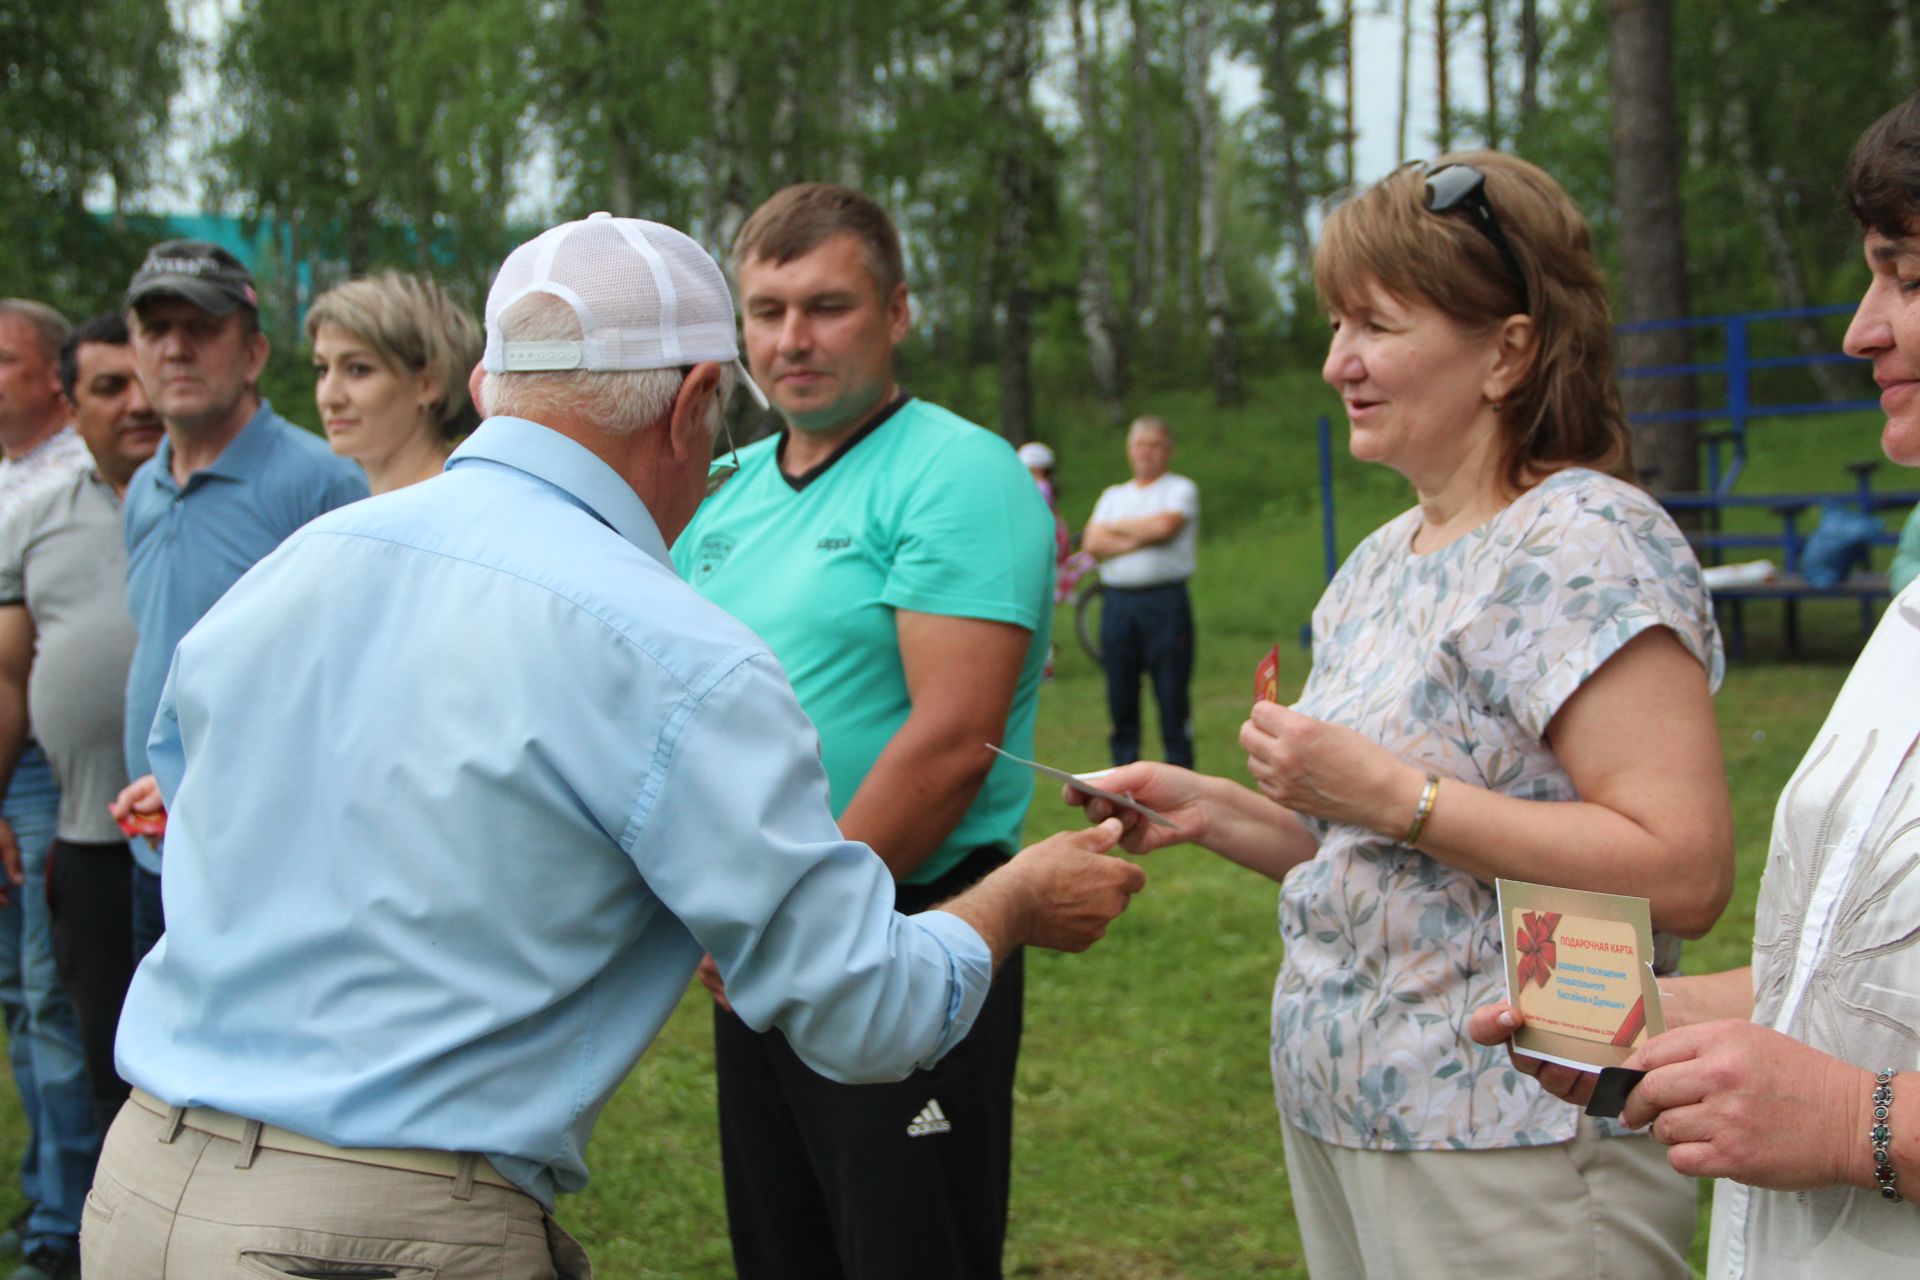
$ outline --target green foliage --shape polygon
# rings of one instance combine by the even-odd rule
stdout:
[[[1716,314],[1787,306],[1780,261],[1770,253],[1756,193],[1769,193],[1812,302],[1848,301],[1862,286],[1857,236],[1837,197],[1847,155],[1857,134],[1914,87],[1900,79],[1886,4],[1871,0],[1754,4],[1749,0],[1676,0],[1673,51],[1675,105],[1681,150],[1690,288],[1695,314]],[[1520,150],[1553,173],[1587,213],[1604,263],[1617,262],[1609,136],[1610,122],[1606,4],[1582,0],[1553,11],[1546,24],[1552,94],[1520,141]]]
[[[246,0],[226,28],[219,65],[228,120],[215,154],[223,176],[216,188],[254,223],[272,221],[280,251],[256,273],[277,286],[287,314],[296,314],[309,292],[381,263],[434,272],[475,297],[509,245],[505,221],[511,173],[524,154],[527,99],[523,61],[529,31],[524,7],[502,0],[427,3],[395,7],[373,0],[346,0],[318,6],[294,0]],[[303,263],[316,269],[311,286],[299,276]]]
[[[88,314],[118,295],[149,241],[150,226],[125,215],[123,201],[153,176],[167,138],[168,104],[178,86],[182,43],[165,0],[93,0],[79,5],[56,0],[13,0],[0,6],[0,170],[14,176],[0,205],[0,294],[37,296],[75,314]],[[83,199],[100,191],[114,204],[115,216],[104,224],[83,208]]]

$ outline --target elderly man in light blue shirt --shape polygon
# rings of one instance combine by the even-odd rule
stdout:
[[[754,1027],[779,1026],[814,1066],[842,1080],[892,1079],[935,1059],[964,1036],[1000,958],[1024,942],[1079,950],[1098,937],[1142,882],[1138,867],[1104,855],[1116,823],[1037,844],[942,911],[899,917],[884,864],[833,826],[817,742],[775,660],[754,636],[676,578],[666,551],[707,490],[712,433],[736,367],[731,303],[713,260],[669,227],[600,215],[551,230],[509,256],[489,298],[484,402],[498,413],[455,453],[443,477],[336,511],[301,530],[224,597],[179,646],[148,750],[171,811],[164,892],[171,929],[137,972],[120,1031],[118,1066],[137,1090],[110,1132],[82,1242],[88,1280],[251,1275],[246,1259],[290,1275],[589,1276],[590,1264],[549,1216],[555,1193],[585,1184],[585,1149],[597,1114],[669,1015],[704,949],[720,964],[735,1008]]]

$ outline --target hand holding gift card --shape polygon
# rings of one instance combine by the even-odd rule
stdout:
[[[1279,646],[1276,644],[1266,657],[1257,665],[1255,677],[1255,701],[1278,701]]]
[[[1501,879],[1497,886],[1507,968],[1508,1000],[1525,1019],[1512,1038],[1514,1052],[1603,1075],[1589,1113],[1614,1115],[1639,1074],[1618,1070],[1644,1040],[1665,1030],[1652,964],[1653,940],[1647,899],[1557,888]]]

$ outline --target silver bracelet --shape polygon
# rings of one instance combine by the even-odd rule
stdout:
[[[1896,1072],[1889,1068],[1876,1074],[1873,1095],[1873,1124],[1869,1133],[1875,1165],[1875,1177],[1881,1196],[1889,1201],[1898,1201],[1902,1199],[1895,1186],[1897,1175],[1890,1158],[1891,1136],[1890,1122],[1892,1101],[1892,1081]]]

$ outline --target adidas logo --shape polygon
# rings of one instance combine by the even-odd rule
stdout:
[[[945,1115],[937,1099],[931,1099],[905,1130],[910,1137],[916,1137],[949,1132],[953,1126]]]

